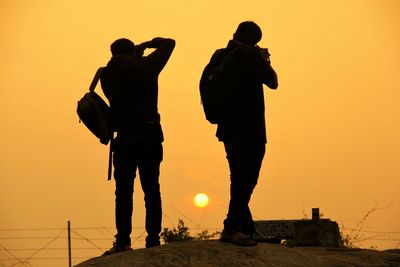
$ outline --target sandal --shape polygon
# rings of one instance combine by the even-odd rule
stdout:
[[[114,241],[112,248],[106,251],[102,254],[102,256],[106,256],[130,250],[132,250],[131,246],[129,245],[120,245],[115,242]]]
[[[243,246],[255,246],[259,243],[257,241],[253,239],[241,232],[237,232],[229,236],[225,235],[221,235],[220,241],[223,242],[229,242],[236,245]]]

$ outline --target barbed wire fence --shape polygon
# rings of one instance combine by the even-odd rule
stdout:
[[[68,227],[43,228],[28,228],[0,229],[0,267],[23,266],[28,266],[32,267],[41,266],[68,266]],[[106,227],[102,226],[94,227],[72,227],[70,229],[70,239],[72,243],[71,249],[72,255],[72,263],[75,264],[94,257],[100,256],[105,250],[109,249],[114,239],[115,227]],[[373,241],[388,242],[392,244],[392,248],[400,248],[400,232],[392,231],[378,231],[347,228],[348,229],[341,229],[342,235],[356,231],[360,232],[355,241],[353,242],[361,247],[363,243]],[[140,248],[144,247],[145,238],[146,232],[144,227],[134,227],[132,230],[132,242],[135,248]],[[201,227],[197,224],[188,222],[194,227],[188,227],[194,234],[205,230],[210,231],[222,230],[219,228],[207,228]],[[173,222],[167,217],[172,228]]]
[[[115,227],[96,226],[94,227],[69,227],[66,223],[66,227],[34,228],[16,228],[0,229],[0,267],[23,266],[29,266],[33,267],[40,266],[68,266],[69,256],[70,252],[72,255],[72,265],[94,257],[100,256],[103,252],[111,247],[114,237]],[[140,248],[144,248],[145,242],[146,232],[144,227],[133,227],[131,237],[134,249]],[[186,218],[184,218],[189,220],[190,229],[194,233],[199,233],[205,230],[210,231],[216,231],[220,228],[206,228],[201,226]],[[163,215],[169,227],[173,228],[177,222],[173,222],[167,215]],[[69,240],[72,244],[70,251],[69,249]]]
[[[61,266],[55,262],[68,262],[68,227],[60,227],[58,228],[40,228],[0,229],[0,266],[42,266],[47,262],[54,262],[53,266]],[[72,245],[71,249],[72,253],[73,263],[76,263],[100,255],[107,249],[109,249],[114,238],[112,232],[114,227],[71,227],[70,238]],[[133,228],[132,241],[134,242],[143,243],[145,230],[141,227]]]
[[[60,262],[68,262],[68,227],[59,227],[57,228],[26,228],[0,229],[0,266],[42,266],[53,263],[52,266],[61,266]],[[72,253],[74,261],[81,261],[98,255],[106,246],[104,241],[110,242],[113,238],[104,234],[108,231],[106,227],[89,227],[81,228],[77,227],[71,229]],[[69,266],[66,264],[61,264],[65,266]]]

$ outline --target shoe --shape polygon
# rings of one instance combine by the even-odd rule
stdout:
[[[221,235],[220,241],[223,242],[227,242],[240,246],[246,246],[244,247],[251,246],[255,246],[259,243],[251,237],[241,232],[236,232],[232,234],[229,234],[223,231]]]
[[[121,252],[132,250],[131,246],[129,245],[120,245],[114,242],[112,248],[111,248],[103,253],[102,256],[106,256]]]

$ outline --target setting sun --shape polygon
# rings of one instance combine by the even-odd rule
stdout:
[[[209,200],[207,195],[203,193],[201,193],[197,194],[194,198],[194,201],[195,205],[202,208],[208,205]]]

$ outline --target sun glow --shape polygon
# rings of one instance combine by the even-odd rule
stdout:
[[[208,205],[209,199],[207,195],[203,193],[201,193],[197,194],[194,198],[194,201],[195,205],[202,208]]]

